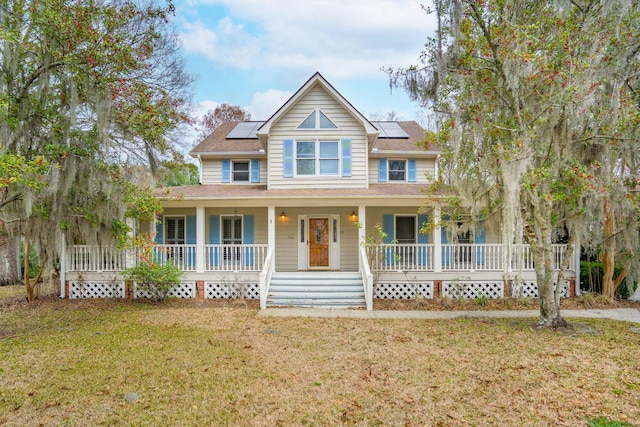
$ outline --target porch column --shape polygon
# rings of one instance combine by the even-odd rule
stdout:
[[[358,232],[358,239],[360,247],[365,243],[366,233],[366,206],[362,205],[358,207],[358,223],[360,224]]]
[[[433,209],[433,214],[434,222],[435,226],[433,230],[434,250],[433,259],[434,257],[434,272],[442,272],[442,243],[441,218],[441,211],[439,206],[435,206]]]
[[[275,257],[276,228],[275,230],[276,223],[275,206],[268,206],[268,249],[270,249]]]
[[[205,207],[197,207],[196,210],[196,272],[201,273],[205,272],[205,247],[204,249],[205,241]]]
[[[581,272],[580,269],[581,247],[580,240],[581,239],[577,238],[575,243],[574,252],[574,258],[573,263],[574,261],[575,282],[575,286],[576,296],[581,295],[580,286],[580,276]]]
[[[60,265],[60,298],[65,298],[65,287],[67,267],[67,255],[66,242],[66,238],[64,233],[62,233],[61,240]]]

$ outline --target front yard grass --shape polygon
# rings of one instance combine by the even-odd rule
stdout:
[[[377,320],[256,317],[255,308],[213,305],[205,302],[175,301],[154,305],[143,301],[63,300],[52,298],[31,304],[0,305],[0,425],[491,425],[585,425],[593,419],[613,420],[634,425],[640,424],[640,336],[630,331],[631,324],[598,320],[575,320],[576,333],[535,332],[530,329],[533,319]]]

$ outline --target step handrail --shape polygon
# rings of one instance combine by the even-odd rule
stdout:
[[[365,247],[361,245],[360,250],[360,271],[362,278],[365,297],[366,308],[367,312],[373,310],[373,275],[370,268],[368,260],[367,252]]]
[[[259,282],[260,296],[260,308],[264,310],[266,307],[270,284],[271,280],[274,270],[275,263],[273,261],[273,248],[270,247],[267,252],[264,263],[263,268],[260,274]]]

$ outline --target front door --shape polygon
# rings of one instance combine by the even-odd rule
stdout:
[[[312,268],[329,268],[329,218],[309,218],[309,266]]]

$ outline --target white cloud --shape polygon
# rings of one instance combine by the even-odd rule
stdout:
[[[278,110],[293,94],[292,92],[273,89],[266,90],[267,91],[255,93],[253,97],[250,105],[243,108],[251,113],[252,120],[266,120]]]
[[[379,75],[381,65],[405,66],[414,64],[428,36],[434,31],[433,19],[422,11],[417,0],[307,0],[303,2],[296,0],[202,0],[196,3],[192,0],[190,4],[223,4],[230,14],[217,21],[213,27],[207,28],[199,19],[195,23],[185,24],[182,35],[187,51],[201,53],[219,65],[248,69],[275,68],[286,69],[300,76],[309,76],[315,71],[321,71],[328,79],[360,77]]]

